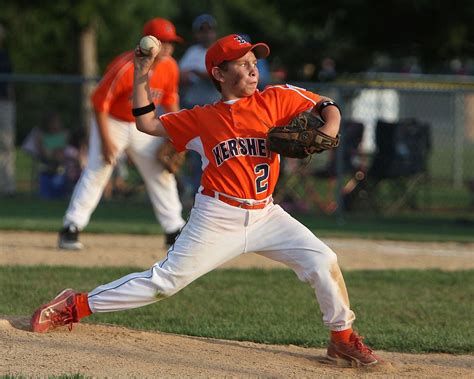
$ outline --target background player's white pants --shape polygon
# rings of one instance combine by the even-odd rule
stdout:
[[[336,254],[303,225],[293,218],[278,205],[270,204],[262,210],[246,210],[228,205],[214,198],[197,194],[195,204],[191,212],[190,218],[175,243],[168,251],[167,257],[146,271],[129,275],[108,284],[99,287],[89,293],[89,304],[92,312],[107,312],[123,310],[143,306],[172,295],[199,277],[242,253],[255,252],[271,259],[284,263],[293,269],[300,280],[307,282],[314,288],[323,316],[324,323],[332,330],[344,330],[351,326],[355,318],[354,314],[350,309],[345,284],[339,269]]]
[[[119,150],[117,156],[125,150],[138,169],[145,183],[155,214],[165,233],[171,233],[181,228],[185,224],[182,215],[182,206],[179,199],[176,180],[173,174],[164,169],[156,160],[155,153],[158,146],[162,143],[164,139],[151,136],[141,132],[136,129],[135,123],[125,122],[109,117],[108,121],[111,137]],[[101,143],[97,125],[94,119],[91,126],[89,142],[88,163],[74,189],[70,203],[64,218],[64,226],[73,223],[81,230],[88,224],[92,213],[95,209],[112,174],[113,166],[105,163],[102,156]]]

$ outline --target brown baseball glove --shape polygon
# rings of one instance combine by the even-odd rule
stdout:
[[[326,150],[333,149],[339,145],[339,135],[334,138],[320,131],[319,128],[324,125],[324,121],[318,117],[310,113],[301,113],[291,120],[289,125],[274,127],[269,130],[267,138],[267,147],[272,151],[280,154],[283,156],[293,158],[305,158],[314,153],[320,153]]]
[[[185,160],[185,152],[178,153],[172,144],[168,139],[162,143],[158,148],[156,152],[156,159],[171,173],[176,174],[179,170],[183,164]]]

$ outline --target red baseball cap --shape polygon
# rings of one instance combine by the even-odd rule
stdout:
[[[211,79],[213,78],[212,73],[212,68],[226,61],[231,61],[242,57],[250,51],[253,51],[257,59],[266,58],[270,52],[269,46],[264,43],[260,43],[252,44],[239,35],[234,34],[219,39],[212,45],[208,49],[206,53],[205,61],[207,72]]]
[[[169,21],[165,19],[161,18],[155,18],[150,20],[144,25],[143,32],[143,36],[148,35],[152,35],[164,42],[177,42],[181,43],[184,41],[183,38],[177,35],[175,26]]]

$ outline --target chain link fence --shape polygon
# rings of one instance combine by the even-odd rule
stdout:
[[[362,150],[366,152],[373,152],[376,147],[375,142],[375,132],[377,121],[397,122],[404,119],[412,118],[429,124],[431,131],[432,150],[430,158],[430,172],[433,179],[441,179],[451,181],[453,185],[458,186],[474,176],[473,148],[474,144],[474,81],[470,89],[463,85],[434,83],[405,83],[400,84],[390,83],[355,85],[322,85],[314,83],[297,83],[298,86],[335,98],[342,104],[344,117],[363,123],[365,128],[362,144]]]
[[[328,153],[316,155],[308,162],[283,162],[282,181],[279,185],[279,200],[284,201],[292,197],[303,203],[313,203],[305,208],[312,210],[319,209],[326,213],[340,213],[352,210],[344,202],[348,191],[377,170],[381,186],[388,185],[402,192],[412,185],[414,191],[424,193],[429,198],[424,205],[426,210],[435,209],[453,203],[460,213],[471,205],[474,191],[474,80],[454,83],[438,81],[415,81],[366,79],[335,84],[301,82],[291,84],[334,98],[340,105],[343,112],[342,144],[335,155]],[[90,117],[90,106],[85,95],[98,80],[74,76],[0,75],[0,81],[7,82],[13,86],[15,94],[16,122],[16,144],[18,148],[33,128],[38,125],[45,112],[52,110],[59,112],[67,130],[87,129]],[[381,123],[386,130],[396,130],[391,143],[393,158],[399,161],[403,159],[404,149],[426,149],[426,155],[415,154],[404,165],[423,166],[424,179],[415,184],[407,182],[413,176],[408,168],[400,176],[384,173],[383,161],[375,171],[373,159],[380,159],[378,133],[383,129]],[[363,132],[356,147],[350,129],[355,124],[361,126]],[[422,136],[410,133],[410,121],[414,125],[424,125],[428,131]],[[401,201],[400,210],[410,203],[410,196]],[[368,190],[358,195],[367,197],[376,196]],[[313,195],[308,195],[312,187],[317,189]],[[312,176],[316,183],[305,183]],[[375,207],[384,210],[383,202]],[[17,172],[17,177],[28,177]],[[427,136],[429,141],[419,141]],[[385,195],[392,190],[384,189]],[[325,188],[317,188],[319,184]]]
[[[335,171],[337,176],[334,197],[340,212],[351,209],[345,202],[354,185],[359,184],[361,177],[355,179],[355,183],[348,185],[352,177],[363,176],[363,191],[359,197],[376,197],[381,194],[392,198],[378,204],[372,199],[367,199],[374,209],[382,212],[388,209],[396,210],[410,208],[420,210],[420,205],[415,204],[417,196],[422,197],[424,210],[450,208],[454,203],[460,212],[473,205],[474,188],[474,81],[453,82],[391,80],[385,77],[384,80],[367,80],[340,84],[294,83],[296,85],[333,98],[340,104],[343,111],[343,142],[335,157],[316,157],[310,165],[316,166],[315,170],[309,170],[311,174],[324,172],[320,167],[331,165],[327,158],[336,160]],[[359,143],[354,146],[354,123],[364,130]],[[307,168],[302,175],[308,175]]]

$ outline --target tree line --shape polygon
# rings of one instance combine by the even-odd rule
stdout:
[[[192,20],[201,13],[212,13],[218,21],[219,35],[234,33],[246,33],[255,41],[265,41],[271,46],[270,64],[284,65],[290,78],[297,79],[303,65],[309,62],[318,68],[323,57],[330,57],[337,62],[337,70],[341,73],[359,73],[369,69],[383,56],[392,63],[385,69],[397,71],[403,70],[403,65],[415,61],[424,73],[444,73],[453,57],[467,63],[474,54],[474,2],[467,0],[452,0],[448,2],[440,0],[335,0],[331,1],[289,0],[93,0],[48,0],[40,2],[31,0],[0,0],[0,21],[7,29],[6,48],[10,51],[15,73],[60,74],[82,74],[81,55],[85,53],[81,48],[85,35],[92,33],[91,43],[95,43],[97,72],[101,74],[110,60],[116,55],[134,47],[140,37],[143,24],[152,17],[164,17],[173,21],[186,42],[183,46],[177,46],[176,55],[178,59],[193,41],[191,28]]]

